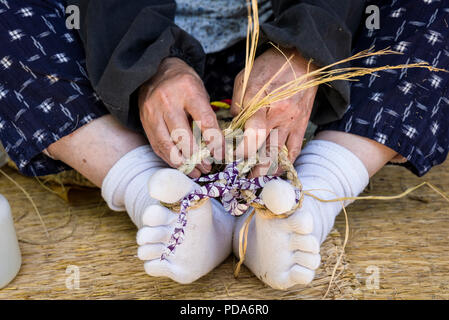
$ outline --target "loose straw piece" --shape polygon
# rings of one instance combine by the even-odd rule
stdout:
[[[252,211],[245,221],[243,227],[240,229],[239,234],[239,262],[238,262],[234,271],[234,277],[236,277],[237,278],[240,272],[241,266],[243,264],[245,256],[246,256],[247,244],[247,240],[249,229],[250,224],[253,217],[256,212],[257,211],[254,207]]]
[[[335,194],[335,193],[329,190],[323,189],[312,189],[303,191],[304,195],[309,196],[321,202],[341,202],[343,211],[345,216],[345,236],[341,254],[339,256],[333,270],[327,291],[323,297],[324,300],[330,291],[332,283],[335,277],[336,272],[343,256],[349,237],[349,226],[348,215],[346,209],[343,204],[343,201],[350,200],[390,200],[399,199],[404,197],[422,187],[427,186],[437,193],[447,201],[449,202],[449,197],[441,190],[435,186],[430,183],[425,181],[413,187],[409,188],[403,192],[397,195],[391,196],[367,196],[347,197],[343,197],[331,199],[322,199],[318,197],[311,193],[311,191],[326,191]]]
[[[329,190],[316,189],[312,189],[304,191],[304,194],[312,197],[322,202],[332,202],[350,200],[391,200],[398,199],[402,198],[412,192],[424,186],[427,186],[433,190],[441,196],[447,201],[449,202],[449,197],[442,191],[435,186],[430,183],[425,181],[413,187],[409,188],[403,192],[397,195],[391,196],[368,196],[348,197],[344,197],[327,200],[321,199],[309,192],[312,191],[327,191]]]
[[[242,88],[242,94],[240,104],[240,106],[243,106],[243,101],[245,94],[250,75],[254,64],[259,36],[259,22],[258,7],[257,0],[251,0],[251,3],[247,1],[248,17],[247,35],[246,42],[246,50],[245,67]]]

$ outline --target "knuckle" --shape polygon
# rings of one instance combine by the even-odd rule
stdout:
[[[159,87],[155,89],[152,95],[158,100],[158,105],[163,106],[167,106],[170,104],[169,95],[166,88],[164,87]],[[149,106],[148,104],[148,109],[153,109]]]
[[[193,86],[192,85],[196,84],[197,80],[197,78],[192,74],[188,73],[184,73],[180,75],[178,75],[177,80],[184,88],[185,89],[189,89]]]

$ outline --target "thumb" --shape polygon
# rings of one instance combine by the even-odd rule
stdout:
[[[266,114],[266,108],[262,108],[262,109],[256,112],[251,118],[247,120],[243,137],[243,139],[237,147],[236,150],[236,155],[237,159],[254,157],[260,148],[265,142],[268,135],[267,123]]]
[[[233,94],[231,106],[230,111],[232,116],[234,117],[241,111],[242,107],[241,105],[240,105],[242,101],[243,79],[242,73],[239,73],[236,77],[234,83]]]

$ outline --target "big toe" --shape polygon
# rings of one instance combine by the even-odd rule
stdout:
[[[296,195],[294,187],[288,182],[283,180],[274,180],[267,182],[262,191],[261,197],[267,208],[275,214],[281,214],[285,213],[289,211],[295,206],[296,202]]]
[[[147,260],[144,264],[144,268],[146,273],[151,276],[158,277],[168,277],[172,278],[173,276],[171,265],[168,260],[162,260],[158,258],[148,261]]]
[[[309,269],[301,266],[299,265],[295,265],[291,268],[290,273],[290,284],[289,288],[295,285],[306,285],[310,283],[311,283],[315,276],[315,271]]]
[[[195,183],[183,173],[175,169],[168,168],[164,168],[157,171],[149,180],[149,193],[151,197],[157,200],[167,203],[174,203],[180,200],[195,187]]]

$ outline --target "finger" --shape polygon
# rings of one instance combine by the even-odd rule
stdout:
[[[176,146],[180,151],[184,159],[191,159],[192,157],[199,149],[195,139],[190,125],[186,115],[183,111],[181,114],[172,113],[164,115],[164,119],[171,136],[172,140]],[[210,171],[211,167],[204,163],[196,164],[195,168],[202,173],[207,173]],[[194,174],[196,178],[197,174]]]
[[[161,119],[152,131],[152,137],[150,141],[153,147],[155,147],[159,156],[161,156],[171,167],[177,168],[182,165],[185,161],[180,152],[173,142],[163,119]]]
[[[209,172],[211,168],[212,167],[209,167],[202,162],[201,163],[195,166],[195,168],[201,172],[203,174],[205,174]]]
[[[256,177],[266,175],[280,174],[281,172],[278,163],[279,150],[283,147],[286,142],[288,135],[288,130],[281,128],[275,128],[271,130],[269,135],[266,141],[265,153],[259,152],[259,162],[261,163],[254,167],[251,173],[250,177]]]
[[[249,178],[254,178],[267,175],[270,170],[271,165],[271,161],[270,161],[267,163],[259,164],[254,167],[251,171]]]
[[[291,132],[290,133],[287,139],[286,144],[288,151],[288,156],[289,160],[293,163],[299,155],[302,148],[303,143],[304,139],[305,129],[303,126],[299,126],[300,128]]]
[[[203,160],[200,164],[195,167],[200,170],[203,174],[210,172],[211,168],[212,168],[211,164],[210,164]]]
[[[169,164],[169,158],[165,157],[164,153],[159,149],[159,146],[155,137],[156,135],[156,134],[152,132],[155,130],[145,130],[147,137],[150,143],[151,147],[156,154],[163,160],[172,167],[174,167],[173,166]]]
[[[230,111],[232,116],[234,117],[240,112],[242,107],[240,104],[242,100],[242,93],[243,79],[243,75],[241,71],[236,77],[234,83],[233,94],[231,106]]]
[[[194,168],[192,172],[188,174],[188,176],[195,179],[195,178],[199,178],[201,176],[201,172],[196,168]]]
[[[269,109],[267,111],[267,121],[274,127],[281,127],[285,128],[286,125],[290,127],[298,125],[298,119],[300,119],[304,109],[298,99],[302,96],[296,96],[271,104]]]
[[[202,95],[200,94],[188,101],[185,107],[187,112],[190,114],[203,134],[204,140],[206,143],[207,147],[214,157],[215,156],[214,152],[218,149],[220,149],[220,147],[223,143],[223,136],[217,120],[216,115],[210,105],[209,98],[208,100],[207,95]],[[214,137],[213,141],[209,138]]]
[[[208,142],[208,147],[213,158],[209,157],[204,160],[205,164],[211,164],[214,159],[220,164],[225,155],[225,140],[223,134],[221,130],[211,129],[206,129],[203,133],[204,140]]]
[[[181,152],[182,156],[186,159],[190,159],[194,153],[198,148],[195,140],[193,136],[191,125],[188,120],[187,116],[183,110],[179,110],[182,112],[175,112],[165,113],[163,117],[169,132],[172,140],[176,146]]]
[[[185,113],[182,113],[182,115],[166,115],[164,118],[166,123],[172,139],[176,146],[181,152],[182,156],[186,159],[191,159],[194,154],[199,151],[198,145],[190,127],[189,122]],[[205,161],[203,161],[194,167],[202,173],[207,173],[211,170],[212,166]]]
[[[152,143],[150,139],[149,138],[150,144],[150,145],[152,149],[156,154],[159,158],[160,158],[167,164],[171,167],[173,168],[169,163],[168,159],[165,159],[164,156],[160,150],[158,149],[156,145]]]
[[[163,119],[161,114],[157,113],[156,115],[152,115],[152,118],[156,118],[155,122],[149,119],[148,113],[144,113],[142,114],[141,115],[141,121],[144,131],[153,151],[163,160],[168,164],[169,163],[169,159],[165,157],[165,155],[159,150],[159,146],[158,146],[156,137],[157,135],[154,129],[153,123],[160,123]]]
[[[266,120],[266,108],[263,108],[255,113],[250,119],[248,119],[245,125],[245,129],[243,139],[237,147],[236,150],[236,155],[237,159],[247,158],[254,157],[259,149],[265,142],[268,135],[268,132]]]

